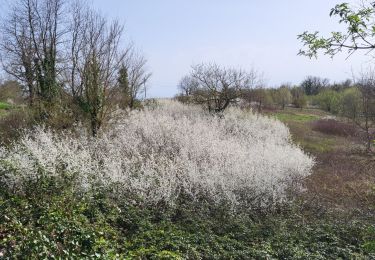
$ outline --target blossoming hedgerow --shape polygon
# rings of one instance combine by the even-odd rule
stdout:
[[[243,203],[267,206],[270,201],[275,202],[285,199],[286,191],[295,181],[309,175],[314,162],[312,158],[307,155],[291,142],[288,128],[279,121],[232,108],[225,112],[223,117],[216,117],[206,113],[198,107],[185,105],[175,102],[162,102],[157,108],[134,111],[123,117],[99,138],[93,139],[83,135],[78,138],[68,134],[57,134],[47,129],[40,127],[25,135],[10,149],[0,148],[0,170],[7,181],[22,187],[22,179],[37,179],[39,174],[58,176],[63,173],[77,176],[77,187],[86,188],[95,180],[109,185],[115,182],[125,192],[130,192],[142,198],[145,203],[154,203],[163,202],[173,205],[181,193],[194,199],[204,196],[213,201],[219,203],[224,200],[237,206]]]

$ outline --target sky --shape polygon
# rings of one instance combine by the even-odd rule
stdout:
[[[148,97],[169,97],[176,94],[179,80],[191,70],[191,65],[206,62],[215,62],[221,66],[240,68],[248,71],[253,68],[263,74],[268,86],[276,86],[287,82],[298,84],[308,75],[313,75],[328,78],[332,81],[339,81],[352,77],[352,71],[359,71],[372,61],[362,53],[357,53],[346,60],[347,55],[343,54],[332,59],[321,54],[317,60],[296,55],[303,44],[297,39],[297,35],[305,31],[320,31],[324,34],[341,29],[336,19],[329,17],[330,9],[344,0],[289,0],[285,1],[275,0],[92,0],[94,6],[109,17],[118,19],[125,24],[125,40],[134,42],[135,46],[142,52],[148,60],[148,68],[153,74],[149,84]]]

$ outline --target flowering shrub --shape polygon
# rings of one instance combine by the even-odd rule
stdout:
[[[225,201],[233,205],[266,206],[285,199],[287,189],[296,184],[298,180],[310,174],[314,161],[291,142],[288,128],[279,121],[233,108],[229,109],[220,117],[208,114],[198,107],[185,105],[176,102],[162,101],[159,106],[141,111],[134,111],[116,123],[99,138],[93,139],[85,135],[78,137],[68,134],[57,134],[47,129],[38,126],[33,132],[24,134],[22,138],[9,149],[0,148],[0,177],[2,182],[22,190],[24,181],[36,181],[43,176],[57,177],[66,176],[73,179],[75,188],[85,189],[98,182],[105,185],[116,184],[119,192],[134,194],[145,202],[155,204],[161,202],[173,205],[181,194],[192,199],[205,199],[218,203]]]

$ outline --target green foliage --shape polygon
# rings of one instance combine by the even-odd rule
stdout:
[[[360,91],[356,88],[349,88],[351,89],[347,89],[342,93],[341,104],[341,114],[346,117],[354,119],[358,117],[362,110],[361,107],[361,95]]]
[[[0,110],[8,110],[12,108],[13,107],[9,104],[4,102],[0,102]]]
[[[265,90],[264,92],[263,103],[264,106],[269,107],[275,104],[274,103],[273,97],[270,91]]]
[[[375,226],[365,222],[345,221],[327,216],[316,218],[312,215],[301,215],[298,207],[288,207],[278,212],[263,213],[259,212],[231,212],[220,207],[201,202],[180,201],[174,208],[167,208],[162,205],[158,208],[138,207],[136,201],[125,196],[117,201],[110,198],[111,191],[99,187],[85,193],[73,193],[69,181],[58,182],[54,179],[47,179],[37,184],[32,184],[26,194],[17,194],[3,186],[0,192],[0,251],[4,259],[43,258],[74,259],[78,258],[93,259],[340,259],[367,258],[374,257],[374,234]]]
[[[322,110],[335,114],[338,114],[340,111],[341,97],[340,93],[337,92],[333,90],[328,89],[321,92],[315,97],[315,101],[319,106]]]
[[[365,231],[365,241],[362,245],[362,247],[365,252],[375,254],[375,229],[374,227],[370,227],[366,230]]]
[[[1,197],[0,202],[0,209],[3,214],[0,218],[0,225],[3,237],[0,247],[5,250],[5,257],[12,257],[12,259],[18,259],[28,256],[28,258],[81,258],[116,259],[116,243],[112,243],[116,240],[117,232],[109,224],[110,218],[106,219],[110,214],[99,207],[101,202],[94,202],[86,199],[78,200],[69,194],[62,194],[49,198],[45,197],[41,200],[19,196]]]
[[[184,258],[195,259],[246,259],[250,258],[261,259],[306,259],[311,258],[318,259],[337,258],[348,259],[365,255],[361,248],[365,241],[364,237],[367,233],[368,226],[355,222],[346,223],[327,219],[320,221],[310,221],[306,219],[304,224],[302,219],[291,216],[275,215],[265,216],[261,219],[252,220],[245,216],[226,216],[222,217],[214,216],[204,219],[197,219],[195,215],[185,219],[181,218],[174,222],[154,224],[143,232],[139,232],[129,245],[131,250],[129,256],[141,256],[147,259],[155,257],[158,252],[166,250]]]
[[[129,85],[128,71],[124,64],[122,66],[119,71],[118,79],[117,79],[119,86],[121,98],[120,99],[120,106],[121,108],[125,108],[129,107],[130,103],[132,98]]]
[[[331,139],[327,138],[326,138],[323,140],[318,140],[315,138],[307,138],[305,139],[297,140],[297,143],[306,151],[316,153],[324,153],[332,151],[334,149],[333,147],[335,143],[335,141]]]
[[[287,87],[281,87],[275,91],[274,96],[274,101],[280,106],[281,106],[283,110],[286,106],[292,102],[292,95],[290,89]]]
[[[274,107],[275,103],[275,101],[278,101],[278,95],[277,90],[271,89],[260,88],[257,88],[253,89],[243,90],[241,94],[242,98],[249,104],[254,103],[252,102],[256,103],[256,108],[258,112],[261,112],[263,108],[270,108]]]
[[[339,18],[339,23],[343,24],[347,27],[344,32],[332,32],[329,37],[321,37],[317,31],[312,33],[306,31],[297,36],[302,42],[305,48],[300,50],[298,54],[310,57],[317,57],[318,52],[321,50],[325,55],[334,56],[344,50],[348,50],[349,55],[358,50],[367,50],[374,49],[373,37],[375,32],[375,27],[372,22],[375,14],[375,2],[365,2],[357,8],[353,8],[347,3],[337,4],[330,12],[330,16],[334,16]]]
[[[295,107],[299,108],[303,109],[302,108],[306,107],[307,103],[307,99],[305,94],[302,88],[296,87],[291,90],[292,96],[292,101]]]

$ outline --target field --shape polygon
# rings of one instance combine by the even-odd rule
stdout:
[[[320,131],[313,130],[314,121],[333,116],[325,112],[317,109],[307,109],[301,110],[293,108],[288,108],[284,111],[280,110],[271,114],[285,123],[289,126],[293,140],[297,143],[307,152],[315,156],[317,162],[312,175],[307,180],[307,185],[310,195],[320,200],[322,204],[330,208],[338,209],[344,211],[364,212],[369,214],[374,212],[375,186],[375,162],[372,156],[366,155],[363,151],[363,144],[361,140],[358,136],[340,136],[340,133],[332,134],[327,134]],[[345,124],[354,126],[346,121]]]

